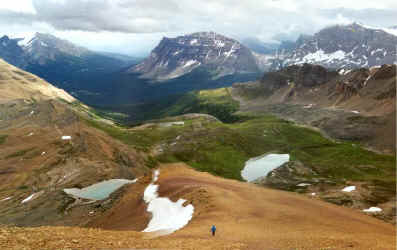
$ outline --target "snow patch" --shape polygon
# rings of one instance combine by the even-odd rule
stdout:
[[[26,47],[30,47],[31,48],[33,43],[38,39],[35,37],[31,38],[25,45]]]
[[[300,187],[304,187],[312,185],[313,184],[305,183],[301,183],[296,186]]]
[[[170,122],[160,123],[159,125],[162,127],[170,127],[175,125],[178,126],[182,126],[184,125],[184,121],[177,121],[175,122]]]
[[[371,51],[371,56],[377,53],[378,52],[382,52],[385,50],[382,48],[378,48],[378,49]]]
[[[343,189],[341,190],[344,192],[351,192],[357,189],[356,188],[355,186],[348,186]]]
[[[12,195],[11,197],[3,198],[5,199],[0,200],[0,202],[5,201],[12,199]]]
[[[157,191],[159,186],[154,184],[153,183],[158,180],[159,170],[154,171],[154,177],[152,183],[147,186],[144,192],[144,196],[143,198],[146,203],[148,203],[147,211],[152,213],[152,218],[149,223],[147,227],[142,232],[163,232],[169,234],[174,232],[182,228],[187,225],[192,218],[194,210],[194,206],[190,204],[186,206],[182,205],[187,201],[180,198],[177,202],[173,202],[169,199],[165,197],[158,197]]]
[[[370,207],[370,208],[362,210],[364,212],[373,213],[377,212],[381,212],[382,210],[381,208],[377,207]]]
[[[225,46],[225,43],[223,41],[219,40],[215,40],[214,42],[217,47],[220,48],[221,48]]]
[[[153,182],[156,182],[158,179],[159,174],[159,170],[156,170],[154,171]]]
[[[25,203],[33,199],[36,194],[37,193],[34,193],[32,194],[23,200],[22,201],[21,203]]]
[[[323,62],[330,62],[336,60],[341,60],[345,58],[346,57],[346,53],[344,51],[340,50],[336,51],[332,53],[327,54],[321,49],[313,53],[310,53],[304,56],[301,61],[297,62],[298,63],[304,63]]]
[[[194,45],[198,43],[198,40],[196,39],[194,39],[190,41],[190,45]]]
[[[372,26],[364,25],[360,23],[359,25],[365,28],[375,30],[381,30],[387,33],[392,35],[397,36],[397,29],[391,28],[374,27]]]
[[[226,56],[225,60],[226,59],[235,53],[236,51],[235,47],[236,43],[234,43],[229,51],[225,52],[224,51],[224,55]]]
[[[158,189],[158,185],[151,184],[150,183],[146,189],[145,188],[144,194],[144,198],[143,198],[146,203],[150,203],[150,202],[158,197],[158,192],[157,194]]]
[[[182,205],[187,201],[183,199],[179,199],[177,202],[173,202],[167,198],[161,198],[157,197],[150,202],[148,206],[147,211],[152,213],[152,218],[145,230],[142,232],[148,232],[163,231],[169,233],[171,233],[184,227],[191,220],[194,211],[194,207],[190,204],[185,207]]]
[[[186,62],[183,66],[183,68],[188,67],[194,64],[198,63],[198,61],[194,60],[190,60]]]
[[[35,34],[33,32],[32,34],[28,34],[23,37],[25,38],[23,38],[17,42],[19,46],[24,46],[28,45],[29,42],[34,38]]]
[[[368,81],[370,80],[372,76],[370,75],[369,75],[364,82],[363,85],[366,86]]]

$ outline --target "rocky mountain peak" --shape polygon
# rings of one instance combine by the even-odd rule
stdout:
[[[385,64],[392,64],[396,62],[396,53],[395,44],[397,44],[397,37],[391,29],[379,28],[374,28],[357,23],[353,23],[346,25],[335,25],[323,29],[311,36],[303,35],[299,37],[295,43],[295,46],[290,49],[285,51],[280,57],[283,61],[284,66],[307,63],[318,64],[330,68],[342,68],[349,69],[363,67],[370,67]]]
[[[61,54],[59,53],[75,56],[80,56],[84,54],[89,52],[88,50],[82,47],[77,46],[70,42],[66,40],[61,39],[49,34],[40,33],[36,33],[31,39],[22,46],[25,51],[29,54],[34,56],[36,60],[37,59],[44,61],[49,60],[53,60],[57,54]]]
[[[164,37],[156,48],[152,52],[150,56],[140,64],[129,70],[131,72],[141,73],[143,78],[147,78],[157,80],[165,80],[179,77],[190,72],[196,68],[201,67],[211,73],[216,78],[233,74],[258,72],[258,68],[255,59],[250,50],[235,40],[213,32],[198,32],[196,33],[170,38]]]

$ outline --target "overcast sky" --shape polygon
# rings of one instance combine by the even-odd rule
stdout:
[[[312,34],[322,28],[334,24],[344,24],[356,21],[372,26],[385,27],[397,25],[397,0],[331,0],[327,1],[313,0],[0,0],[0,34],[6,34],[13,37],[24,36],[37,32],[50,33],[91,49],[124,53],[132,55],[144,55],[149,53],[156,45],[163,36],[173,37],[178,35],[200,31],[214,31],[241,40],[252,36],[264,42],[276,42],[282,39],[295,39],[301,33]]]

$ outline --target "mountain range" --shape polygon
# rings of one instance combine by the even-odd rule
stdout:
[[[127,66],[135,63],[134,58],[126,59],[126,56],[122,59],[116,55],[94,52],[82,47],[76,45],[66,40],[61,39],[49,34],[36,33],[33,37],[21,38],[11,38],[4,36],[0,38],[0,57],[6,61],[16,66],[26,70],[43,78],[59,87],[71,92],[82,89],[84,89],[84,85],[89,85],[94,81],[101,78],[102,75],[118,71]]]
[[[396,58],[397,30],[390,28],[374,28],[357,23],[353,23],[348,25],[337,25],[325,28],[321,30],[313,35],[302,35],[292,44],[286,47],[278,49],[276,53],[273,53],[274,58],[270,59],[272,66],[269,70],[273,70],[290,65],[308,63],[321,65],[328,68],[338,69],[342,68],[347,69],[376,66],[386,64],[397,64]]]
[[[378,29],[354,23],[349,25],[339,25],[325,28],[313,35],[301,35],[297,41],[283,41],[280,45],[260,43],[257,39],[246,39],[241,43],[234,39],[212,32],[200,32],[172,38],[164,37],[148,57],[139,63],[138,59],[122,55],[103,52],[94,52],[48,34],[37,33],[31,38],[10,38],[4,35],[0,40],[0,57],[12,64],[39,76],[70,93],[83,102],[97,106],[113,106],[146,102],[175,94],[179,94],[194,90],[229,86],[235,82],[251,81],[258,79],[263,72],[271,72],[290,65],[307,63],[316,64],[335,69],[350,69],[376,66],[395,63],[397,37],[393,28]]]

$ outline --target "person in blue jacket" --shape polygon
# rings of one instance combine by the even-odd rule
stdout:
[[[211,228],[212,236],[215,236],[216,228],[214,224]]]

